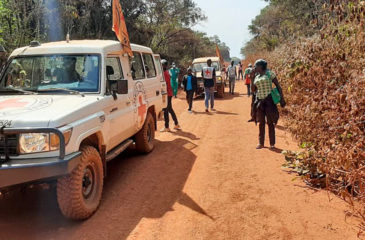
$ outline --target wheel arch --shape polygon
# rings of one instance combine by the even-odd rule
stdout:
[[[147,113],[149,113],[153,116],[155,125],[155,129],[157,129],[157,118],[155,105],[153,105],[149,107]]]
[[[94,147],[100,152],[104,143],[103,141],[103,137],[101,132],[96,132],[84,138],[81,142],[79,147],[81,148],[81,147],[85,145],[89,145]]]
[[[99,153],[103,163],[104,172],[104,176],[106,176],[106,147],[105,145],[103,136],[101,132],[99,131],[98,131],[84,138],[81,142],[79,147],[81,150],[81,147],[86,146],[86,145],[94,147]]]

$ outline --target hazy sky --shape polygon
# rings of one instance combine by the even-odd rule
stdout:
[[[231,50],[231,57],[237,57],[242,58],[240,51],[241,47],[251,38],[248,29],[248,27],[255,16],[259,14],[261,9],[265,7],[267,3],[263,0],[194,0],[203,11],[208,18],[208,20],[194,27],[194,29],[205,32],[210,36],[218,35],[221,40],[226,43]]]

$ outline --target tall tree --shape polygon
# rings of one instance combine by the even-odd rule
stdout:
[[[38,40],[42,42],[65,40],[67,32],[73,39],[117,39],[111,29],[112,23],[112,0],[26,0],[22,1],[12,0],[0,0],[0,43],[10,51],[15,48],[26,45],[32,40]],[[229,59],[229,48],[216,36],[209,38],[206,34],[192,30],[193,26],[207,18],[193,0],[120,0],[124,14],[131,41],[138,44],[149,46],[156,52],[160,53],[164,58],[187,65],[191,62],[193,58],[215,54],[215,43],[218,43],[225,59]]]

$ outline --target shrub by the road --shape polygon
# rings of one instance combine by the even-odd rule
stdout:
[[[279,80],[283,86],[288,106],[283,112],[288,128],[299,141],[304,151],[298,154],[287,153],[287,157],[307,180],[309,182],[317,186],[326,186],[351,203],[355,197],[361,205],[359,213],[365,218],[364,210],[365,202],[365,16],[365,6],[361,0],[357,3],[337,4],[331,5],[332,15],[327,24],[316,35],[309,38],[302,38],[294,42],[286,44],[269,53],[264,54],[268,61],[270,66],[277,74]],[[258,54],[248,60],[252,60],[262,54]]]

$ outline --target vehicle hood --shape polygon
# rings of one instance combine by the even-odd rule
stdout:
[[[36,127],[59,127],[75,121],[95,112],[98,107],[90,105],[98,105],[100,96],[94,95],[85,95],[84,97],[80,95],[59,95],[55,96],[43,95],[23,95],[11,96],[8,95],[4,96],[0,96],[0,127],[4,126],[13,128]]]

